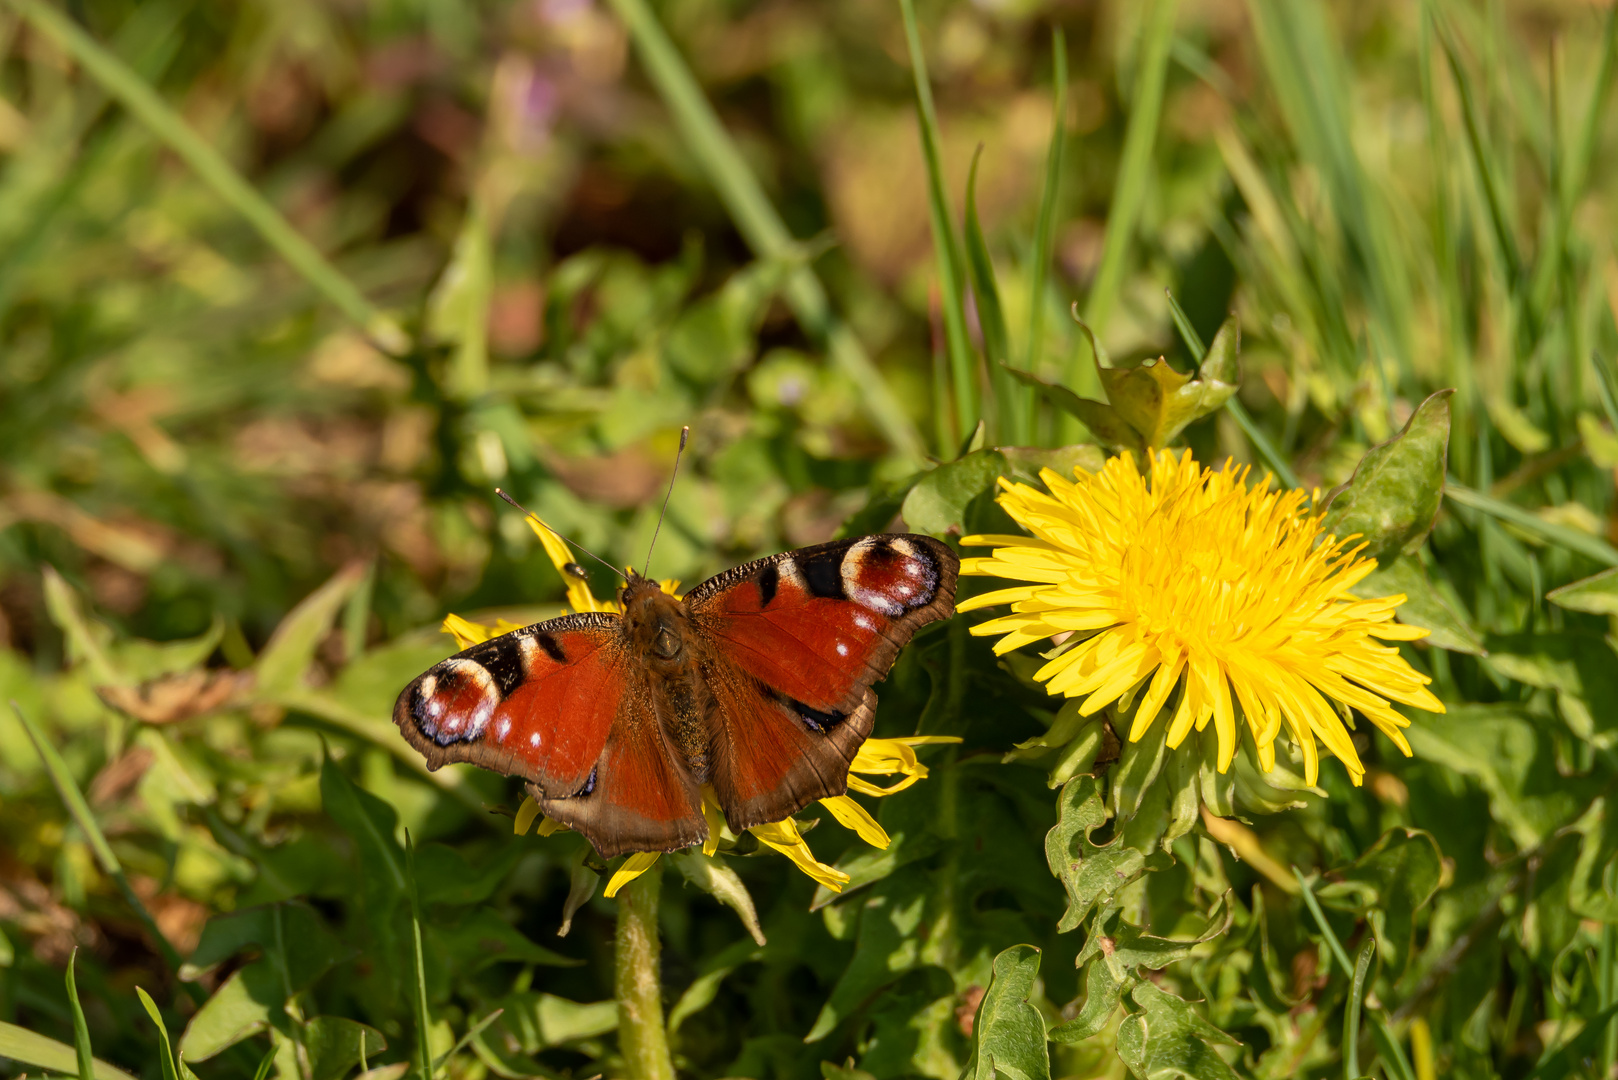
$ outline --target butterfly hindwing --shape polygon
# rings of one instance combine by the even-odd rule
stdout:
[[[715,670],[708,676],[717,704],[714,764],[714,785],[732,828],[784,818],[814,799],[844,793],[849,762],[872,728],[875,697],[870,685],[887,674],[899,650],[923,624],[952,615],[958,559],[946,545],[926,536],[885,534],[823,544],[744,565],[700,584],[685,598],[693,623],[706,639]]]
[[[623,647],[619,616],[593,612],[570,615],[517,630],[473,646],[439,663],[405,687],[396,704],[393,718],[407,740],[424,755],[431,770],[452,762],[467,762],[527,780],[552,795],[571,794],[585,785],[608,739],[609,730],[619,711],[632,658]]]
[[[702,842],[708,836],[698,784],[672,751],[655,709],[644,669],[631,670],[606,742],[583,788],[568,797],[547,797],[538,789],[531,789],[548,816],[582,833],[604,859],[626,851],[671,851]]]

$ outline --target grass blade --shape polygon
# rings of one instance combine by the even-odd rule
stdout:
[[[380,311],[225,160],[215,147],[197,133],[139,75],[61,12],[39,0],[5,0],[10,6],[75,59],[95,81],[158,138],[173,150],[217,195],[246,220],[310,284],[386,351],[404,352],[410,343],[398,324]]]
[[[137,994],[145,1010],[157,1028],[161,1053],[160,1063],[162,1080],[179,1080],[170,1038],[158,1007],[148,993],[142,988],[136,987]]]
[[[1359,951],[1352,973],[1352,979],[1345,1013],[1342,1046],[1344,1057],[1344,1080],[1354,1080],[1360,1075],[1358,1047],[1361,1012],[1366,978],[1376,951],[1376,942],[1374,936],[1367,938]]]
[[[88,1027],[76,988],[75,969],[77,950],[76,946],[71,953],[65,976],[65,986],[70,1007],[74,1034],[79,1080],[94,1080],[93,1057]]]
[[[1251,445],[1282,484],[1290,488],[1298,488],[1300,484],[1294,472],[1275,446],[1262,431],[1237,398],[1233,396],[1225,403],[1225,408],[1241,429]],[[1196,365],[1200,366],[1206,354],[1206,347],[1185,312],[1172,293],[1167,293],[1173,320]]]
[[[178,954],[158,928],[151,914],[133,890],[121,865],[95,820],[89,807],[61,756],[27,716],[14,699],[11,706],[25,732],[43,761],[47,772],[60,797],[83,833],[103,871],[114,880],[125,900],[141,922],[171,972],[178,972],[180,965]],[[191,982],[184,984],[200,1001],[201,989]]]
[[[412,1007],[415,1014],[417,1034],[417,1051],[420,1063],[420,1080],[433,1080],[436,1070],[430,1048],[430,1018],[428,1007],[420,911],[414,860],[415,856],[413,840],[406,829],[405,840],[406,866],[406,887],[410,911],[413,971],[415,983],[412,996]]]
[[[1445,497],[1462,505],[1513,525],[1546,541],[1610,566],[1618,566],[1618,550],[1597,537],[1543,520],[1528,510],[1464,486],[1451,478],[1446,482]]]
[[[1301,887],[1301,893],[1309,910],[1324,938],[1331,954],[1346,974],[1351,974],[1356,970],[1354,964],[1349,961],[1346,951],[1329,924],[1322,909],[1314,896],[1309,883],[1295,865],[1292,871]]]
[[[1127,253],[1144,201],[1152,165],[1152,156],[1161,110],[1166,71],[1173,38],[1177,0],[1155,0],[1144,20],[1144,35],[1120,165],[1105,226],[1103,250],[1095,280],[1085,306],[1085,321],[1099,337],[1103,332],[1122,285]]]
[[[278,1048],[273,1043],[259,1063],[255,1071],[253,1080],[266,1080],[274,1064]]]
[[[1054,238],[1058,199],[1061,188],[1066,129],[1065,124],[1068,91],[1065,35],[1059,27],[1053,29],[1052,40],[1053,66],[1053,119],[1030,271],[1030,315],[1026,354],[1022,368],[1038,375],[1042,351],[1045,308],[1044,300]],[[1032,441],[1033,396],[1024,396],[1023,414],[1030,428],[1018,436],[1021,441]]]
[[[961,246],[952,223],[939,146],[939,130],[912,0],[900,0],[913,75],[922,145],[928,180],[929,212],[940,276],[947,352],[954,397],[957,440],[973,430],[980,415],[976,374],[964,314]],[[949,446],[940,446],[940,450],[948,453]]]
[[[476,1037],[503,1014],[504,1009],[497,1008],[473,1024],[456,1044],[448,1051],[436,1059],[433,1066],[435,1072],[446,1065],[453,1056],[466,1048]]]
[[[35,1066],[64,1075],[71,1075],[76,1067],[75,1048],[11,1023],[0,1021],[0,1058]],[[135,1080],[128,1073],[104,1061],[94,1059],[92,1063],[96,1080]]]
[[[1462,63],[1450,28],[1438,17],[1434,21],[1437,37],[1446,55],[1460,100],[1468,146],[1482,184],[1490,221],[1509,281],[1515,286],[1522,276],[1522,260],[1511,223],[1502,181],[1497,167],[1485,144],[1484,123],[1471,80]]]
[[[1369,1016],[1373,1039],[1391,1080],[1417,1080],[1415,1071],[1392,1030],[1382,1017],[1373,1012]]]
[[[1021,444],[1026,443],[1023,401],[1027,396],[1007,374],[1005,366],[1009,359],[1008,335],[994,268],[981,227],[975,204],[975,184],[982,151],[981,145],[974,156],[968,178],[965,222],[966,262],[982,331],[985,357],[990,373],[995,398],[997,429],[993,442]]]
[[[793,242],[792,236],[703,93],[692,73],[644,0],[611,0],[612,6],[626,26],[650,78],[673,117],[694,157],[698,160],[749,247],[761,258],[785,258]],[[848,326],[832,313],[823,285],[807,265],[793,272],[783,292],[795,316],[809,334],[824,341],[833,363],[859,387],[863,405],[893,447],[918,461],[923,457],[923,442],[900,402]]]

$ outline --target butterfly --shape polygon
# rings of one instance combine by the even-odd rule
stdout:
[[[944,543],[918,534],[882,534],[821,544],[742,565],[700,583],[681,599],[664,592],[658,583],[631,571],[619,596],[621,612],[581,612],[529,626],[473,646],[435,665],[408,685],[397,699],[393,720],[432,770],[462,761],[523,779],[545,814],[581,833],[604,859],[626,852],[672,851],[705,841],[702,786],[710,783],[731,832],[784,819],[816,800],[846,793],[849,765],[874,724],[876,697],[871,685],[886,676],[901,649],[922,625],[953,616],[959,559]]]

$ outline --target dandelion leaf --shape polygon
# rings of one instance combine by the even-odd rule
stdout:
[[[1113,406],[1080,396],[1066,386],[1048,381],[1032,373],[1008,367],[1007,372],[1016,380],[1034,389],[1048,404],[1078,419],[1101,444],[1120,450],[1128,450],[1139,455],[1144,453],[1146,444],[1140,435]]]
[[[494,1002],[493,1006],[502,1010],[501,1015],[471,1038],[474,1052],[498,1076],[527,1077],[534,1075],[533,1055],[547,1049],[602,1037],[618,1028],[618,1006],[615,1000],[583,1003],[540,992],[518,991]]]
[[[1037,483],[1041,470],[1048,468],[1069,479],[1073,478],[1077,469],[1092,473],[1098,472],[1105,464],[1106,456],[1098,446],[1080,443],[1056,448],[1030,447],[1000,447],[1000,451],[1008,461],[1013,477]]]
[[[853,960],[840,976],[804,1041],[814,1042],[828,1035],[875,992],[892,982],[919,962],[921,943],[916,934],[932,891],[930,882],[921,875],[898,875],[883,882],[863,901]]]
[[[243,967],[229,976],[191,1018],[179,1043],[180,1053],[192,1062],[206,1060],[243,1040],[267,1030],[274,1024],[287,1022],[285,985],[271,960],[260,960]]]
[[[1618,862],[1618,815],[1608,812],[1605,796],[1596,798],[1571,828],[1581,836],[1575,868],[1569,883],[1569,908],[1581,917],[1608,923],[1618,922],[1618,896],[1611,887],[1614,864]]]
[[[1052,873],[1058,878],[1067,894],[1068,906],[1058,925],[1058,933],[1076,928],[1094,908],[1103,905],[1149,867],[1155,869],[1170,864],[1170,857],[1159,852],[1151,854],[1125,843],[1120,836],[1099,845],[1089,838],[1108,818],[1098,779],[1084,774],[1065,783],[1059,796],[1057,824],[1046,834],[1046,856]]]
[[[1478,656],[1486,654],[1482,638],[1458,603],[1438,589],[1430,580],[1419,559],[1413,555],[1403,555],[1383,562],[1353,590],[1355,595],[1365,598],[1402,594],[1407,598],[1395,613],[1400,622],[1430,630],[1430,634],[1425,640],[1426,645]],[[1612,595],[1618,612],[1618,590]]]
[[[443,967],[455,978],[467,977],[497,961],[513,961],[528,964],[561,967],[581,966],[584,961],[564,956],[534,943],[491,907],[478,907],[452,920],[428,922],[425,927],[427,949],[444,961]]]
[[[1130,1002],[1137,1008],[1120,1025],[1117,1038],[1117,1052],[1133,1075],[1144,1080],[1163,1078],[1193,1078],[1197,1080],[1236,1080],[1237,1075],[1215,1050],[1217,1046],[1240,1046],[1238,1042],[1197,1014],[1189,1003],[1149,982],[1140,982],[1130,991]]]
[[[1370,917],[1391,975],[1398,976],[1409,960],[1417,912],[1429,903],[1438,889],[1441,872],[1441,852],[1432,834],[1420,829],[1393,828],[1386,832],[1352,864],[1329,875],[1333,881],[1315,891],[1322,903],[1347,902],[1353,911]]]
[[[1205,382],[1238,385],[1240,378],[1239,356],[1240,348],[1240,329],[1238,316],[1233,312],[1222,323],[1199,365],[1198,378]]]
[[[1090,328],[1080,320],[1079,326],[1094,348],[1097,372],[1111,407],[1137,434],[1147,448],[1163,447],[1192,422],[1220,408],[1235,392],[1237,383],[1210,376],[1195,377],[1177,372],[1163,358],[1147,359],[1132,367],[1112,367]],[[1213,365],[1203,362],[1210,375],[1234,369],[1238,338],[1228,334]]]
[[[873,1002],[869,1012],[869,1035],[864,1039],[859,1064],[861,1073],[867,1077],[915,1076],[943,1039],[945,1028],[958,1028],[956,1011],[961,1001],[949,972],[937,965],[925,965],[907,973]]]
[[[1610,747],[1618,742],[1618,717],[1607,703],[1618,701],[1618,671],[1611,639],[1594,632],[1570,630],[1566,631],[1491,635],[1485,639],[1491,667],[1497,672],[1534,688],[1556,691],[1564,716],[1579,737],[1594,741],[1599,746]]]
[[[1445,714],[1428,717],[1405,731],[1416,756],[1473,778],[1488,796],[1493,817],[1522,849],[1534,848],[1565,823],[1575,818],[1580,808],[1596,793],[1589,778],[1563,776],[1558,770],[1548,730],[1519,704],[1455,705]]]
[[[342,1080],[354,1066],[372,1059],[388,1047],[381,1032],[365,1024],[342,1017],[322,1015],[313,1017],[303,1029],[302,1038],[309,1057],[309,1080]]]
[[[1051,1071],[1043,1014],[1028,1000],[1034,992],[1041,959],[1040,949],[1030,945],[1015,945],[998,954],[993,961],[993,973],[977,1011],[973,1027],[972,1048],[961,1077],[973,1080],[995,1080],[997,1073],[1013,1080],[1049,1080]]]
[[[1435,520],[1442,500],[1450,423],[1450,390],[1442,390],[1428,397],[1414,412],[1398,435],[1366,452],[1349,481],[1332,492],[1325,503],[1324,530],[1340,538],[1358,534],[1368,545],[1364,554],[1381,562],[1419,550]]]
[[[1051,1031],[1052,1041],[1075,1044],[1102,1031],[1124,993],[1142,980],[1141,969],[1160,970],[1191,955],[1194,948],[1227,933],[1234,919],[1231,898],[1228,893],[1218,900],[1203,931],[1193,939],[1160,938],[1124,921],[1118,908],[1099,910],[1091,922],[1089,936],[1075,963],[1085,972],[1086,998],[1075,1017]]]
[[[917,531],[941,537],[953,532],[959,533],[968,504],[984,492],[990,490],[997,479],[1008,471],[1007,459],[997,449],[982,449],[967,454],[955,461],[943,464],[923,475],[905,497],[902,506],[902,515],[907,526]]]

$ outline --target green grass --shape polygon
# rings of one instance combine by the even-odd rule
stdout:
[[[198,5],[173,0],[0,3],[0,703],[0,1073],[305,1080],[605,1076],[952,1078],[993,1058],[1034,1076],[1597,1077],[1618,1064],[1613,586],[1594,575],[1615,565],[1618,143],[1618,12],[1506,2],[1023,5],[782,3]],[[634,892],[660,896],[639,966],[614,970],[620,907],[600,896],[604,866],[576,834],[512,836],[518,785],[459,767],[430,773],[388,720],[395,694],[453,646],[436,628],[447,612],[530,621],[560,613],[565,585],[497,486],[615,565],[643,559],[682,424],[693,430],[653,568],[688,585],[739,561],[907,519],[947,538],[1013,528],[988,496],[995,479],[1096,460],[1121,411],[1073,404],[1134,377],[1097,369],[1069,309],[1083,314],[1117,369],[1157,357],[1190,374],[1232,312],[1241,327],[1240,390],[1174,439],[1210,466],[1230,459],[1326,496],[1437,391],[1448,388],[1447,499],[1429,535],[1408,522],[1376,577],[1435,638],[1400,648],[1450,710],[1412,716],[1410,759],[1361,722],[1364,788],[1325,763],[1318,787],[1210,771],[1203,742],[1157,756],[1149,738],[1112,761],[1102,722],[1066,713],[958,619],[920,634],[882,687],[877,735],[955,735],[961,746],[921,748],[930,777],[890,799],[859,797],[894,841],[878,853],[817,808],[798,816],[814,855],[854,878],[839,897],[749,839]],[[1142,844],[1139,873],[1072,931],[1046,841],[1102,860]],[[1074,835],[1092,805],[1118,830]],[[1215,840],[1202,807],[1245,824]]]

